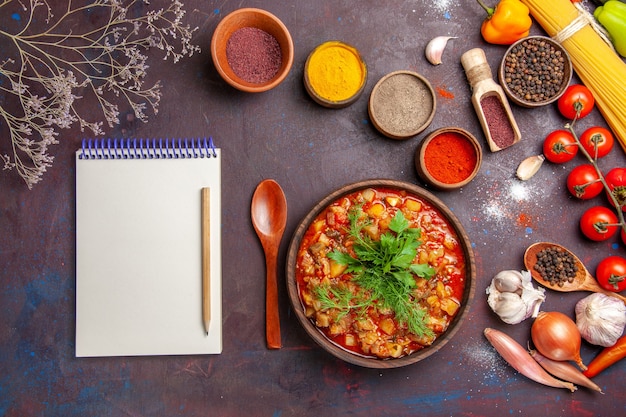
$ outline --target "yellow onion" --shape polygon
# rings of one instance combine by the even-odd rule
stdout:
[[[588,369],[583,363],[580,355],[581,341],[581,336],[577,326],[573,320],[565,314],[558,312],[540,312],[533,323],[531,330],[531,336],[533,343],[538,351],[544,356],[555,361],[574,361],[582,371]]]

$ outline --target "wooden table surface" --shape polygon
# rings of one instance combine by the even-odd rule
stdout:
[[[620,362],[594,379],[607,394],[603,395],[581,388],[574,393],[542,386],[517,373],[498,356],[482,334],[487,326],[505,331],[526,346],[531,320],[513,326],[502,323],[486,304],[485,289],[497,271],[523,268],[523,250],[536,241],[555,241],[573,250],[592,271],[606,255],[626,255],[617,238],[596,244],[583,238],[576,222],[586,208],[605,201],[578,201],[569,195],[564,182],[569,171],[584,160],[580,157],[564,165],[545,164],[536,176],[524,183],[514,177],[515,170],[522,159],[541,152],[543,137],[566,122],[552,105],[537,109],[512,107],[523,137],[521,142],[501,152],[490,153],[470,102],[471,92],[459,59],[466,50],[483,47],[494,74],[507,47],[486,44],[478,31],[485,14],[476,2],[386,0],[338,1],[248,2],[187,0],[185,21],[199,28],[193,39],[203,51],[174,65],[154,53],[148,70],[151,80],[163,80],[163,97],[159,112],[145,124],[124,116],[121,125],[106,132],[107,137],[180,138],[212,136],[223,153],[222,203],[223,277],[223,354],[210,356],[75,358],[75,153],[84,135],[76,128],[62,131],[59,144],[50,149],[56,160],[41,182],[30,191],[13,172],[1,172],[0,186],[0,416],[292,416],[367,415],[500,416],[504,415],[615,416],[626,412],[626,392],[623,388],[626,362]],[[424,362],[398,369],[376,370],[345,364],[319,348],[300,327],[288,303],[284,272],[288,241],[301,219],[323,197],[345,184],[374,177],[420,183],[412,159],[419,141],[431,130],[447,126],[463,127],[478,137],[485,151],[482,168],[475,180],[458,192],[433,192],[455,212],[471,239],[478,269],[476,294],[466,321],[451,342]],[[291,31],[295,48],[294,66],[284,83],[261,95],[242,93],[226,85],[217,74],[210,57],[210,41],[214,28],[226,14],[240,7],[260,7],[278,16]],[[403,68],[425,75],[437,92],[437,112],[428,130],[404,142],[385,138],[374,129],[367,114],[367,101],[374,84],[384,75]],[[279,295],[283,349],[268,350],[265,343],[264,306],[265,270],[263,252],[250,221],[250,201],[256,185],[265,178],[278,180],[286,194],[290,212],[279,258]],[[323,41],[336,39],[358,47],[370,70],[364,95],[347,109],[324,109],[309,98],[303,86],[303,66],[309,52]],[[587,294],[548,292],[543,311],[558,310],[572,316],[575,303]],[[449,42],[440,66],[429,65],[423,54],[428,40],[439,35],[458,36]],[[624,151],[618,146],[600,163],[603,169],[626,165]],[[606,125],[597,109],[578,126]],[[584,342],[581,355],[587,363],[601,350]],[[0,37],[0,51],[8,47],[6,37]],[[545,34],[535,22],[531,34]],[[2,148],[9,140],[2,130]]]

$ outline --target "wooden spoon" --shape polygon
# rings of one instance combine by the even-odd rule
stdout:
[[[279,349],[282,345],[280,331],[280,323],[278,305],[277,266],[277,258],[282,237],[285,228],[287,217],[287,202],[282,188],[274,180],[268,179],[258,184],[253,196],[251,206],[251,217],[254,228],[260,240],[265,253],[266,269],[266,334],[267,344],[270,349]]]
[[[591,275],[579,258],[570,251],[562,246],[554,243],[544,242],[538,242],[528,247],[524,256],[524,261],[526,268],[531,274],[534,280],[545,287],[554,290],[563,292],[580,291],[585,291],[598,292],[621,299],[622,301],[626,302],[626,297],[614,292],[603,289],[597,282],[595,278]],[[578,268],[578,272],[572,282],[565,282],[562,286],[556,285],[552,285],[546,280],[533,268],[537,262],[537,254],[544,249],[552,247],[559,248],[572,255]]]

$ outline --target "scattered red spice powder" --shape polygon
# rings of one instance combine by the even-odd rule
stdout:
[[[456,132],[445,132],[438,135],[427,144],[424,153],[424,158],[425,166],[429,173],[437,180],[446,184],[452,184],[460,182],[466,179],[472,174],[477,162],[477,154],[475,149],[471,142],[460,134]]]
[[[453,93],[443,86],[441,87],[437,87],[436,90],[438,94],[444,98],[451,99],[452,99],[455,97]]]
[[[520,226],[528,227],[532,226],[532,218],[529,214],[521,212],[518,217],[517,222]]]
[[[275,37],[268,33],[260,29],[252,27],[244,27],[234,31],[227,43],[226,54],[228,64],[236,75],[247,82],[255,84],[260,84],[271,80],[278,72],[282,63],[282,54],[279,43]]]

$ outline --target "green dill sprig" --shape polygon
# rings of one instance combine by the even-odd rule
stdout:
[[[320,303],[321,309],[326,310],[334,309],[338,311],[337,320],[340,320],[354,310],[356,310],[358,315],[363,315],[371,303],[362,293],[354,294],[349,288],[326,284],[322,284],[314,288],[314,293]]]
[[[349,213],[350,228],[348,232],[354,241],[353,249],[355,256],[336,250],[328,254],[329,258],[340,264],[347,266],[346,272],[353,274],[353,280],[370,293],[369,304],[391,309],[395,314],[399,323],[405,323],[410,331],[418,336],[431,335],[432,331],[425,324],[426,310],[416,303],[411,293],[416,286],[415,275],[427,279],[431,278],[436,272],[430,265],[414,263],[420,243],[421,233],[420,228],[411,228],[410,224],[401,211],[397,211],[389,226],[390,231],[381,235],[379,240],[374,240],[362,232],[363,227],[369,224],[369,220],[362,216],[362,209],[358,207]]]

